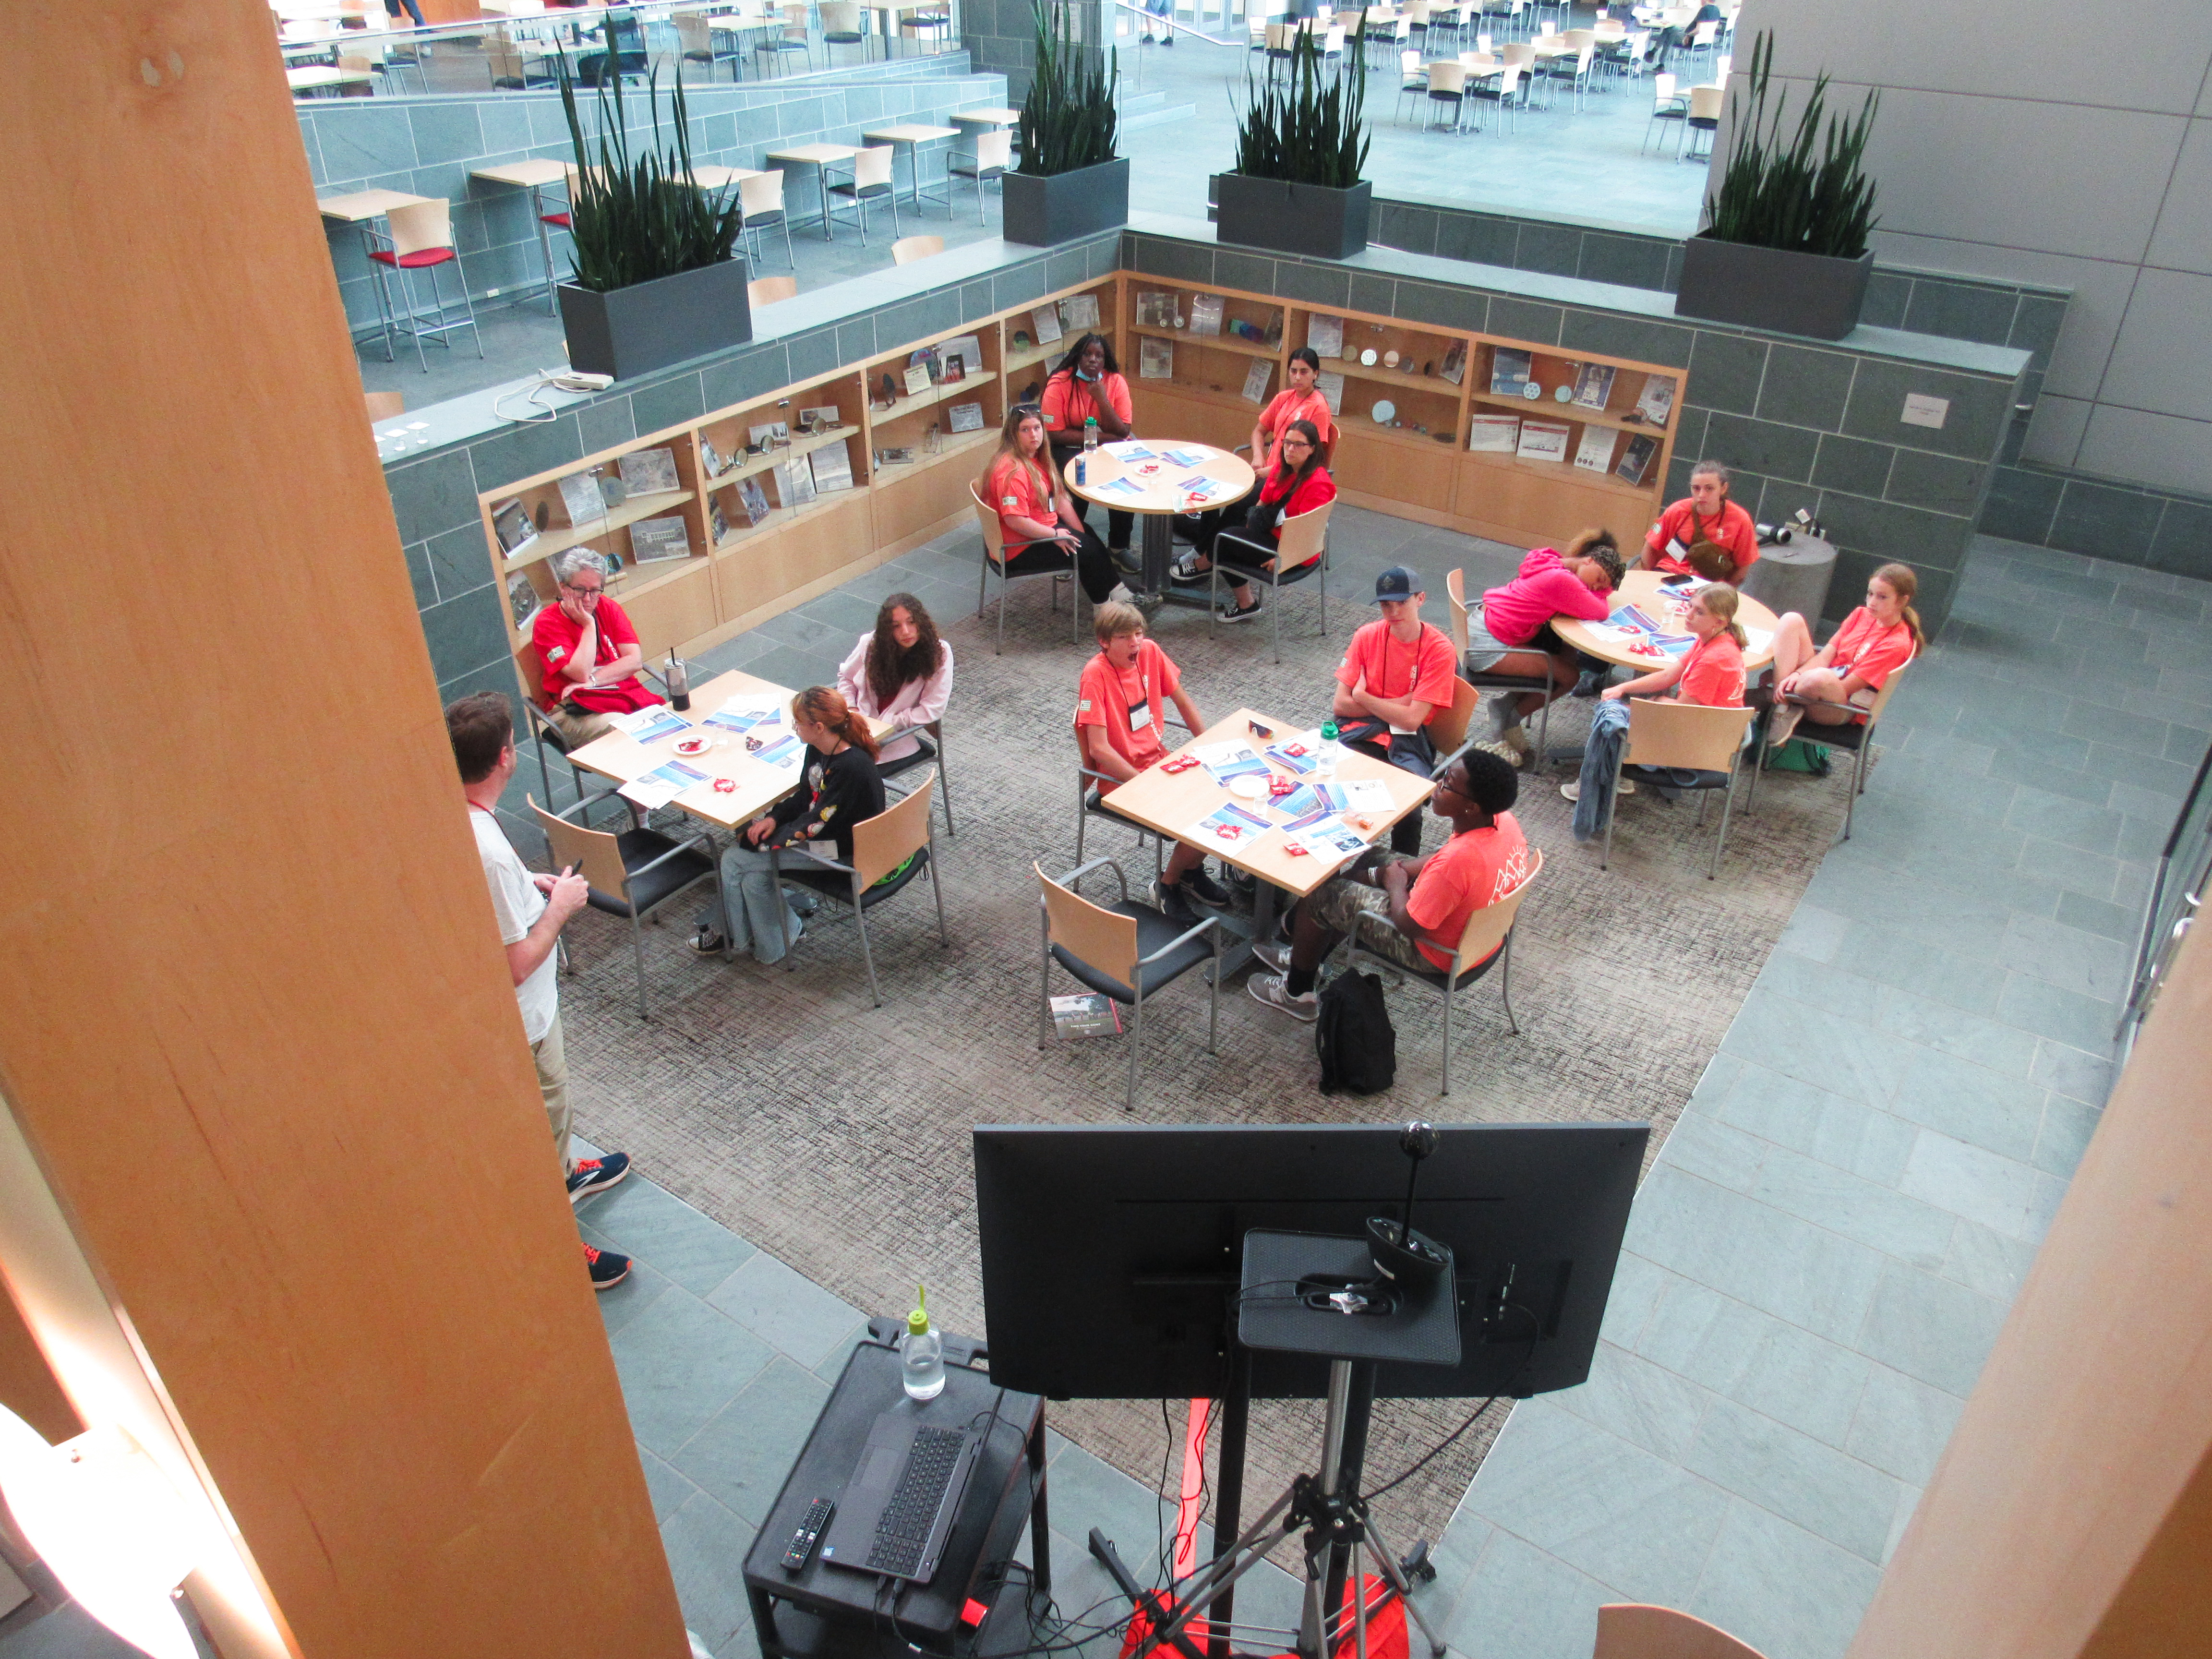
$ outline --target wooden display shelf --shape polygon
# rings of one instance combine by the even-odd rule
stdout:
[[[1153,379],[1131,381],[1133,396],[1147,387],[1162,393],[1224,407],[1249,410],[1249,417],[1255,422],[1266,405],[1254,404],[1239,394],[1220,392],[1175,380]]]
[[[1426,453],[1454,454],[1459,452],[1461,438],[1455,428],[1449,434],[1449,441],[1441,441],[1431,434],[1415,433],[1409,428],[1382,426],[1361,415],[1334,416],[1340,430],[1367,438],[1409,445]]]
[[[1280,345],[1272,348],[1254,344],[1225,333],[1218,335],[1194,335],[1188,330],[1164,329],[1154,326],[1132,325],[1130,332],[1140,337],[1158,338],[1179,344],[1194,344],[1202,348],[1224,349],[1240,355],[1279,362],[1284,356]]]
[[[1376,365],[1371,368],[1361,366],[1354,360],[1324,360],[1323,372],[1340,373],[1348,381],[1356,380],[1449,397],[1456,401],[1465,389],[1463,385],[1455,385],[1438,375],[1424,375]]]
[[[1670,428],[1643,421],[1629,421],[1623,416],[1569,404],[1562,404],[1549,398],[1534,400],[1480,391],[1471,393],[1472,401],[1486,406],[1513,410],[1528,417],[1595,425],[1663,438]]]
[[[997,371],[984,370],[961,381],[936,386],[928,395],[901,396],[890,409],[870,408],[871,425],[891,422],[972,393],[980,399],[987,391],[996,389]]]
[[[758,524],[747,523],[742,528],[733,528],[714,544],[712,550],[716,556],[731,551],[744,544],[848,501],[866,487],[857,483],[853,489],[817,492],[814,501],[791,507],[779,506],[772,507]]]
[[[793,439],[790,444],[715,475],[704,487],[709,494],[738,483],[746,478],[765,473],[798,456],[804,455],[863,432],[858,424],[817,431],[805,440]]]
[[[1064,336],[1062,340],[1048,344],[1007,351],[1002,359],[1002,373],[1009,376],[1042,363],[1046,363],[1065,355],[1073,347]]]
[[[706,555],[696,550],[683,558],[651,561],[644,564],[625,563],[623,569],[606,590],[610,596],[624,604],[651,592],[690,573],[702,568]]]
[[[1608,470],[1602,473],[1575,467],[1571,459],[1559,462],[1542,462],[1498,453],[1461,450],[1468,459],[1491,466],[1501,466],[1531,477],[1570,483],[1579,487],[1598,488],[1635,499],[1649,498],[1654,492],[1647,473],[1647,483],[1632,486]],[[1658,516],[1656,507],[1652,517]]]
[[[692,501],[695,492],[686,489],[629,496],[622,507],[610,509],[603,518],[586,526],[541,532],[525,554],[500,562],[502,576],[544,561],[612,532]]]
[[[882,483],[891,483],[901,477],[918,475],[957,456],[989,445],[995,445],[1001,435],[998,430],[988,428],[981,431],[945,437],[935,453],[918,454],[914,461],[904,463],[877,463],[871,455],[871,479]]]

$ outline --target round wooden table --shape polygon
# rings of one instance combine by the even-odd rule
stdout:
[[[1139,515],[1142,535],[1141,592],[1182,601],[1186,596],[1168,592],[1171,519],[1178,514],[1223,507],[1240,500],[1252,487],[1256,477],[1251,465],[1234,453],[1200,443],[1136,438],[1077,454],[1066,464],[1063,476],[1068,490],[1080,500]],[[1204,502],[1190,503],[1184,482],[1201,477],[1220,486]],[[1113,453],[1119,448],[1150,451],[1150,457],[1126,459]],[[1168,459],[1170,453],[1199,458],[1193,465],[1177,465]],[[1076,483],[1078,462],[1088,462],[1084,483]],[[1192,603],[1206,604],[1202,594]],[[1119,483],[1135,489],[1111,488]]]
[[[1595,630],[1600,626],[1563,616],[1553,619],[1553,630],[1567,645],[1613,665],[1646,672],[1663,665],[1665,659],[1631,652],[1624,641]],[[1676,602],[1661,597],[1662,572],[1631,570],[1613,596],[1613,609],[1633,605],[1667,632],[1686,633]],[[1735,620],[1745,629],[1748,641],[1743,653],[1746,670],[1753,673],[1771,662],[1777,617],[1767,606],[1747,596],[1741,596]]]

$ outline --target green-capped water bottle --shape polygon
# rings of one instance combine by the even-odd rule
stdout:
[[[926,1289],[917,1285],[917,1306],[908,1314],[906,1334],[901,1344],[903,1388],[909,1397],[918,1401],[932,1400],[943,1391],[945,1381],[941,1334],[932,1327],[926,1309]]]
[[[1321,727],[1316,762],[1317,775],[1323,779],[1332,779],[1335,776],[1341,754],[1338,725],[1333,718],[1324,721]]]

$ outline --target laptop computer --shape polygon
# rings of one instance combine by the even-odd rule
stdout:
[[[933,1577],[981,1443],[973,1431],[923,1424],[903,1412],[892,1412],[877,1418],[821,1549],[820,1559],[830,1565],[925,1585]]]

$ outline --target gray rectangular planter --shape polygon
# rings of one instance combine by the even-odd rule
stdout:
[[[749,266],[738,257],[708,266],[603,294],[564,283],[557,291],[571,366],[579,371],[608,374],[621,381],[677,362],[748,342],[752,337],[748,293]]]
[[[1091,167],[1048,177],[1007,172],[1003,177],[1002,234],[1004,240],[1029,246],[1051,246],[1127,224],[1128,204],[1128,159],[1121,157]]]
[[[1687,240],[1675,304],[1676,314],[1827,340],[1840,339],[1857,326],[1875,260],[1871,250],[1854,260],[1718,240],[1702,232]]]
[[[1328,258],[1345,258],[1367,247],[1373,186],[1365,179],[1348,189],[1256,178],[1233,172],[1215,175],[1218,240],[1276,252]]]

